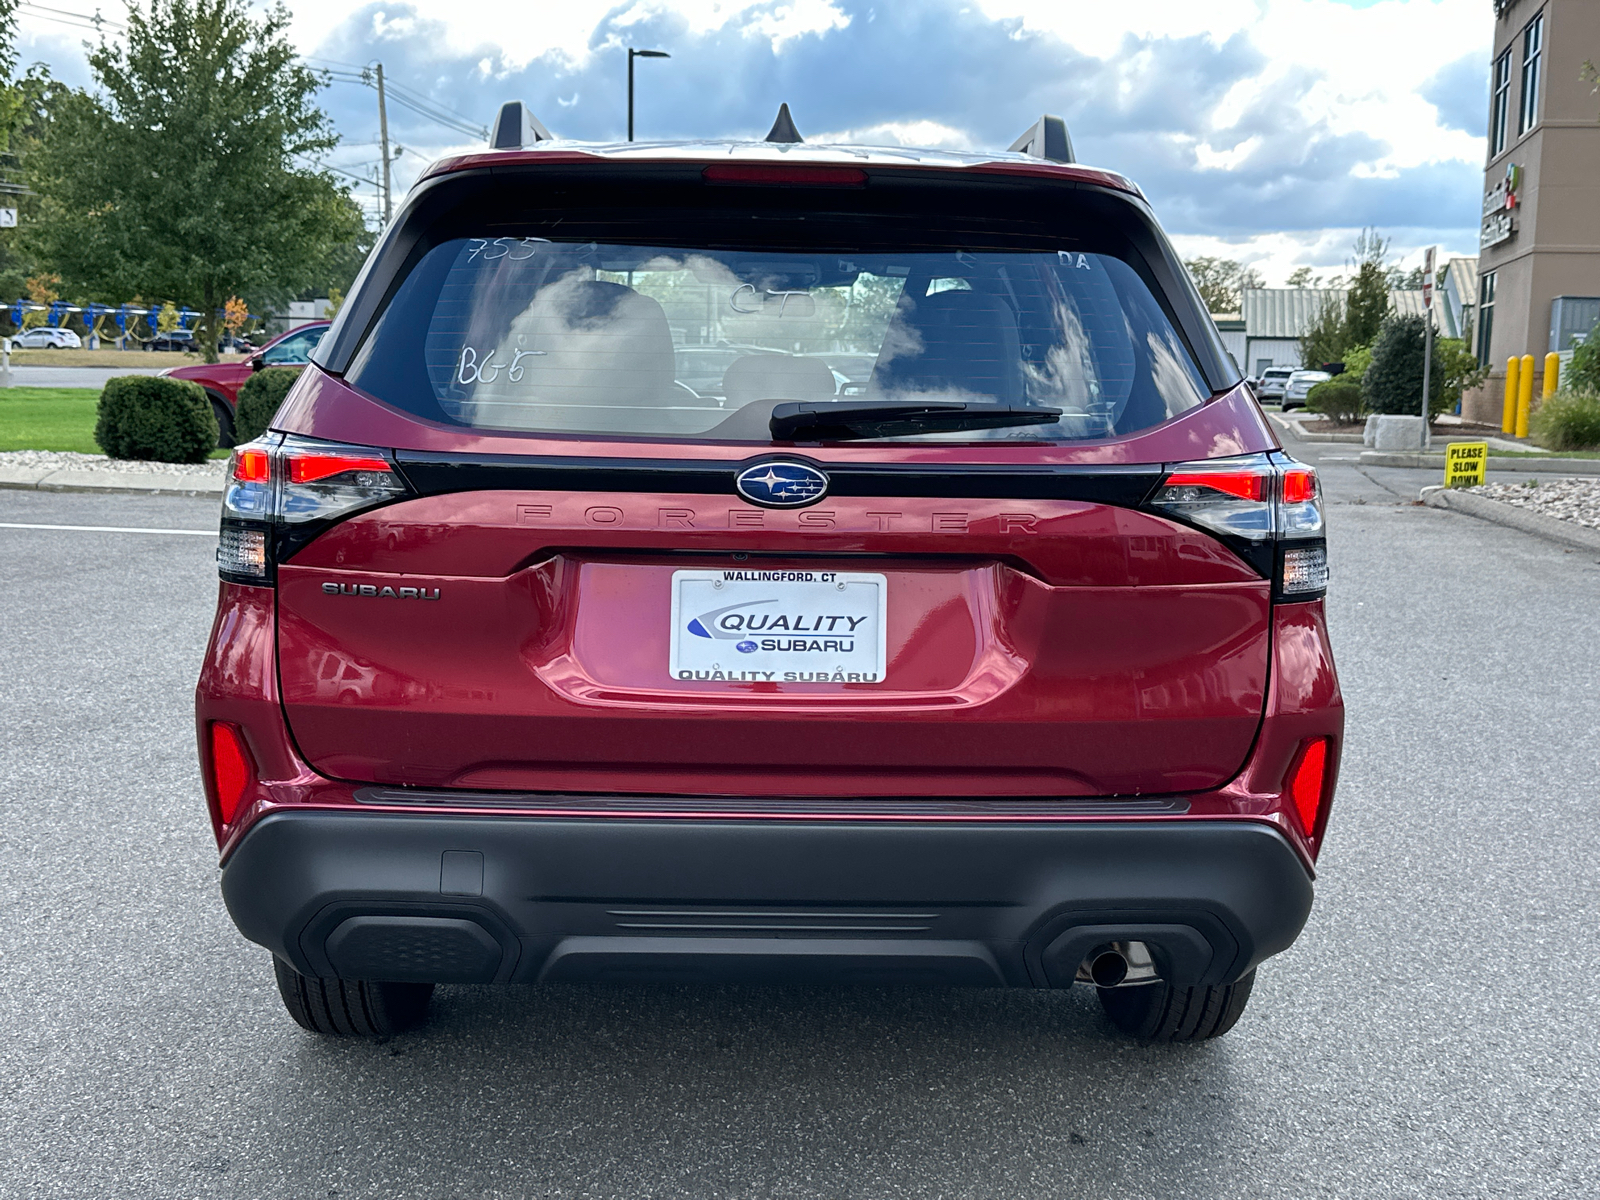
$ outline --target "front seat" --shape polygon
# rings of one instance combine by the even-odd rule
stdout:
[[[970,397],[1012,406],[1026,403],[1020,341],[1015,314],[1007,303],[997,296],[971,291],[950,290],[913,300],[903,300],[888,330],[873,373],[871,391],[884,396],[910,395],[954,399]]]

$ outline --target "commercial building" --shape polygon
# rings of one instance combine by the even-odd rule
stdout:
[[[1500,421],[1507,358],[1533,354],[1541,388],[1544,354],[1564,350],[1600,315],[1600,99],[1583,76],[1584,59],[1600,59],[1600,0],[1493,0],[1495,15],[1488,128],[1474,338],[1478,359],[1492,369],[1487,384],[1463,397],[1463,416],[1492,423]]]
[[[1270,367],[1302,367],[1300,340],[1326,306],[1331,303],[1342,304],[1347,292],[1341,288],[1283,288],[1279,289],[1247,289],[1242,292],[1241,331],[1233,334],[1224,330],[1223,337],[1241,370],[1254,378]],[[1393,290],[1390,294],[1390,311],[1404,315],[1419,315],[1424,311],[1421,291]]]

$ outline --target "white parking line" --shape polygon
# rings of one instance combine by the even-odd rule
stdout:
[[[129,533],[218,537],[217,530],[196,530],[132,527],[109,527],[45,524],[35,524],[0,522],[0,528],[15,529]]]

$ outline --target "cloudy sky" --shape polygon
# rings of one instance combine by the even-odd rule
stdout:
[[[1275,284],[1300,264],[1337,273],[1362,225],[1378,226],[1409,266],[1431,242],[1449,255],[1475,253],[1493,12],[1489,0],[646,0],[614,5],[588,0],[409,0],[290,0],[295,42],[318,65],[384,63],[388,79],[485,125],[503,99],[523,98],[557,135],[593,141],[622,139],[626,120],[626,46],[667,50],[672,60],[638,63],[638,139],[763,137],[780,101],[788,101],[806,139],[1001,150],[1044,111],[1065,116],[1080,160],[1124,172],[1141,184],[1185,254],[1219,254],[1253,263]],[[46,14],[95,12],[94,0],[44,0],[21,11],[20,62],[45,61],[63,80],[88,85],[82,41],[93,34]],[[323,99],[346,143],[332,161],[357,174],[369,174],[378,157],[375,94],[356,83],[333,82]],[[396,164],[397,187],[410,183],[425,162],[471,140],[391,101],[391,137],[406,149]]]

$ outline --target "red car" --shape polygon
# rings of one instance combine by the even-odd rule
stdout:
[[[1326,546],[1316,473],[1285,456],[1138,188],[1117,174],[1036,156],[756,145],[519,146],[511,105],[512,145],[438,163],[407,200],[266,437],[236,450],[221,522],[219,606],[196,697],[200,757],[230,913],[244,935],[270,951],[287,1011],[314,1032],[384,1035],[422,1021],[435,984],[642,980],[789,980],[1096,989],[1112,1024],[1136,1038],[1188,1040],[1222,1035],[1241,1014],[1260,963],[1292,944],[1306,920],[1339,761],[1344,713],[1325,622]],[[674,377],[685,345],[744,347],[707,396]],[[826,356],[871,356],[871,379],[843,396]]]
[[[254,371],[264,366],[304,365],[330,326],[328,321],[315,321],[298,326],[267,343],[247,360],[207,364],[201,363],[165,370],[162,375],[197,382],[206,390],[218,422],[219,430],[219,446],[230,447],[234,444],[233,419],[239,389]]]

